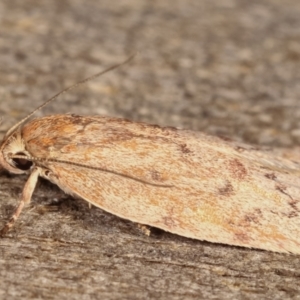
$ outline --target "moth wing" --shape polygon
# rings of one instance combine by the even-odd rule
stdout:
[[[299,193],[300,181],[299,176],[285,174],[298,172],[294,164],[245,146],[241,147],[201,134],[136,123],[118,119],[69,116],[50,117],[34,120],[26,125],[23,130],[27,149],[33,156],[63,160],[116,172],[112,173],[74,165],[54,162],[45,163],[45,167],[49,168],[54,175],[51,180],[68,193],[74,194],[107,211],[129,220],[153,226],[188,237],[214,242],[266,249],[275,251],[300,253],[300,240]],[[53,133],[43,136],[37,132],[35,136],[26,134],[31,129]]]

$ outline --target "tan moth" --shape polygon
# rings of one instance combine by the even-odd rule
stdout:
[[[202,133],[134,122],[118,118],[94,116],[62,115],[52,115],[27,121],[33,114],[76,84],[59,93],[50,99],[9,130],[0,144],[0,165],[10,172],[18,174],[28,173],[29,177],[24,187],[19,205],[9,222],[4,226],[0,233],[3,236],[13,225],[25,205],[30,202],[38,177],[43,177],[56,184],[67,193],[78,196],[98,207],[120,217],[142,224],[153,226],[183,236],[206,241],[281,252],[300,253],[300,187],[299,156],[295,154],[276,153],[260,150],[254,147],[206,135]],[[117,67],[113,66],[107,70],[82,81],[82,83]]]

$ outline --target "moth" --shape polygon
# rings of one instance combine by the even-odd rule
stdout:
[[[217,243],[281,252],[300,253],[300,193],[299,154],[270,151],[197,132],[128,121],[124,119],[100,116],[82,116],[69,114],[53,115],[29,120],[34,113],[66,91],[119,66],[116,65],[64,90],[48,100],[7,132],[0,145],[0,165],[13,174],[30,174],[23,190],[20,202],[14,214],[1,231],[2,236],[11,228],[19,216],[24,206],[29,203],[39,177],[44,178],[59,186],[66,193],[80,197],[93,205],[124,219],[162,229],[169,232],[190,238]]]

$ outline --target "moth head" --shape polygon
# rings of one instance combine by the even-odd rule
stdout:
[[[4,137],[0,147],[0,165],[5,169],[12,173],[19,174],[26,173],[32,168],[33,164],[30,154],[26,151],[24,142],[21,136],[21,132],[19,130],[9,135]]]

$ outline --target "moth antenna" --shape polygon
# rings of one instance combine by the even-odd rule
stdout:
[[[65,160],[53,159],[47,159],[35,157],[30,157],[23,155],[9,155],[9,158],[14,159],[23,159],[34,162],[45,162],[43,163],[52,162],[66,164],[89,169],[94,170],[96,170],[116,175],[136,181],[145,184],[160,187],[169,188],[174,186],[171,185],[164,185],[152,183],[133,177],[129,175],[124,174],[111,170],[99,167],[95,167],[70,161]]]
[[[136,52],[124,61],[115,65],[112,66],[104,70],[82,80],[64,89],[55,95],[39,106],[30,113],[24,118],[7,131],[6,136],[5,134],[6,137],[10,135],[17,128],[25,122],[33,115],[38,111],[40,110],[56,99],[61,95],[71,90],[76,87],[96,78],[117,68],[121,66],[130,62],[137,54]]]

